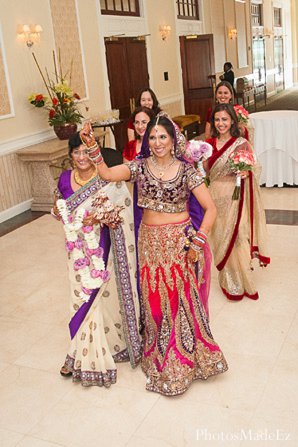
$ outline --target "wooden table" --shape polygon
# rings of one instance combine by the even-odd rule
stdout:
[[[54,164],[58,164],[68,156],[68,141],[55,138],[17,151],[18,157],[24,162],[28,162],[32,167],[32,172],[33,176],[32,181],[32,189],[33,201],[31,207],[32,211],[50,211],[53,204],[53,194],[56,187],[56,183],[52,174],[50,166]]]

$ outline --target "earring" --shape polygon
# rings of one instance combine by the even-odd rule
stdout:
[[[149,153],[151,157],[152,155],[152,151],[150,147],[149,148]]]
[[[175,151],[174,144],[171,149],[171,155],[174,156],[175,155]]]

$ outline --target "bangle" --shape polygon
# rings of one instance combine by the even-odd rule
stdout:
[[[203,250],[203,246],[200,246],[193,243],[191,243],[190,246],[193,250],[197,252],[201,252]]]
[[[104,162],[104,160],[100,152],[97,157],[91,158],[90,158],[92,162],[96,164],[97,165],[98,165]]]
[[[53,207],[52,209],[51,207],[50,215],[51,213],[52,217],[56,218],[55,219],[60,221],[61,220],[61,216],[56,214]]]

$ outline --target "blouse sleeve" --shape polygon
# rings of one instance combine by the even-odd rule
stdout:
[[[136,154],[136,149],[137,141],[135,140],[130,140],[126,145],[123,151],[122,155],[126,160],[131,161],[135,158]]]
[[[132,183],[134,183],[137,179],[139,171],[139,165],[137,161],[135,160],[134,160],[124,164],[129,168],[130,172],[130,177],[129,181]]]
[[[188,187],[190,191],[199,186],[204,182],[204,180],[200,172],[196,170],[193,166],[189,165],[188,165],[186,169],[187,181]]]
[[[210,123],[211,119],[211,117],[213,109],[211,108],[210,108],[207,110],[206,117],[205,121],[209,123]]]
[[[134,124],[132,118],[130,118],[127,124],[127,128],[130,129],[135,130]]]

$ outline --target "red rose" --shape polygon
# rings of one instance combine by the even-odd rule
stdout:
[[[55,110],[54,109],[50,109],[49,112],[49,118],[52,119],[56,114]]]
[[[36,94],[35,101],[38,102],[39,102],[43,100],[44,99],[42,94],[38,94],[37,96]]]
[[[74,93],[73,96],[75,99],[80,100],[81,99],[79,95],[76,93]]]
[[[58,103],[58,99],[54,97],[53,99],[52,97],[52,103],[55,107]]]

